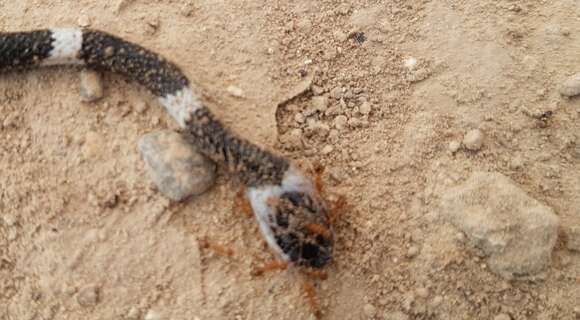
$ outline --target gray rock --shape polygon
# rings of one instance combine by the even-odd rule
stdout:
[[[86,69],[81,71],[80,76],[80,93],[82,101],[89,102],[93,102],[98,100],[103,97],[103,87],[100,74],[95,71]]]
[[[465,136],[463,140],[463,145],[469,150],[474,151],[478,151],[482,148],[483,144],[484,136],[482,131],[478,129],[476,129],[468,132]]]
[[[578,73],[571,76],[564,81],[561,86],[559,91],[561,95],[569,97],[575,96],[579,94],[580,94],[580,73]]]
[[[175,201],[181,201],[192,195],[198,195],[204,192],[213,185],[215,178],[215,164],[197,152],[193,146],[183,137],[178,133],[171,131],[160,131],[147,134],[142,137],[139,142],[139,149],[150,174],[161,193]]]
[[[80,289],[77,295],[77,302],[83,307],[90,307],[94,306],[99,303],[100,298],[99,289],[96,285],[89,285],[85,287],[81,289]]]
[[[510,279],[520,276],[532,276],[543,270],[550,264],[552,251],[556,243],[559,221],[553,210],[530,197],[508,178],[498,173],[475,172],[464,184],[447,191],[442,198],[442,210],[444,215],[449,221],[466,234],[471,241],[488,255],[488,264],[493,272],[505,278]]]

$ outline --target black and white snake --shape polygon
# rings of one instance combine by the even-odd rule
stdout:
[[[80,65],[88,68],[119,73],[147,88],[185,131],[192,135],[195,147],[207,157],[223,165],[236,174],[247,188],[246,196],[250,203],[261,230],[268,244],[280,258],[295,265],[320,268],[326,265],[331,259],[333,243],[328,207],[310,177],[294,166],[286,159],[260,148],[236,135],[224,127],[203,104],[192,88],[190,82],[177,66],[152,51],[102,31],[75,29],[48,29],[24,32],[0,33],[0,72],[52,65]]]

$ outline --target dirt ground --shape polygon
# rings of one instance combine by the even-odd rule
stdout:
[[[439,218],[439,199],[446,189],[465,179],[474,170],[498,171],[508,176],[530,195],[556,210],[563,227],[580,224],[580,100],[561,98],[557,89],[564,79],[580,70],[580,14],[577,1],[511,0],[485,1],[322,0],[318,1],[214,0],[0,1],[0,31],[16,31],[59,26],[88,26],[112,32],[159,52],[180,65],[201,90],[208,105],[225,123],[243,136],[294,159],[304,166],[325,165],[324,181],[329,193],[346,195],[349,205],[336,226],[337,245],[328,280],[315,283],[325,319],[578,319],[580,315],[580,254],[567,250],[562,238],[554,251],[551,268],[531,281],[506,281],[491,273],[477,249],[473,249],[462,234]],[[272,258],[253,220],[241,215],[233,200],[240,185],[223,173],[212,190],[182,204],[168,202],[154,187],[137,150],[137,141],[144,133],[176,126],[144,90],[115,75],[104,75],[106,98],[94,104],[81,103],[78,93],[78,70],[60,68],[0,76],[0,320],[65,319],[313,319],[302,289],[302,277],[294,270],[251,276],[252,267]],[[448,145],[472,129],[479,129],[486,135],[482,150],[450,152]],[[235,250],[232,258],[198,248],[200,238]],[[286,101],[296,88],[311,80],[311,90]],[[232,87],[241,89],[241,98],[232,94]]]

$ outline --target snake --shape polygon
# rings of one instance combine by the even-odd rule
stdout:
[[[177,123],[182,131],[191,136],[192,147],[239,178],[245,189],[244,195],[249,203],[262,235],[276,256],[289,264],[307,268],[320,269],[332,260],[334,236],[330,219],[330,206],[311,175],[285,157],[260,147],[235,133],[223,125],[204,104],[199,93],[179,67],[159,54],[130,41],[101,30],[78,28],[53,28],[16,32],[0,32],[0,73],[13,72],[49,66],[78,66],[97,71],[118,74],[146,88]]]

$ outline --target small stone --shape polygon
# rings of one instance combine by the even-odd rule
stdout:
[[[343,115],[338,115],[340,116],[335,117],[334,121],[334,125],[336,129],[341,131],[345,129],[348,121],[347,117]]]
[[[580,72],[569,77],[564,81],[559,90],[561,95],[568,97],[576,96],[576,95],[580,94]]]
[[[330,178],[334,180],[339,183],[344,181],[349,178],[348,177],[347,173],[343,170],[339,168],[335,168],[333,167],[328,170]]]
[[[139,150],[146,164],[149,173],[161,193],[175,201],[181,201],[192,195],[198,195],[204,192],[213,185],[215,178],[215,172],[216,168],[215,164],[196,151],[194,147],[181,135],[172,131],[160,131],[147,134],[142,137],[139,142]]]
[[[457,141],[451,141],[449,144],[448,148],[450,153],[452,154],[456,154],[459,150],[461,147],[461,143]]]
[[[333,98],[338,100],[342,98],[343,96],[343,89],[341,87],[337,87],[333,89],[332,89],[330,93],[330,94]]]
[[[307,18],[302,18],[296,23],[296,27],[301,31],[305,32],[309,32],[312,28],[312,22]]]
[[[574,251],[580,252],[580,226],[576,225],[565,228],[565,232],[567,237],[567,240],[566,245],[569,250]]]
[[[360,107],[359,110],[361,114],[366,115],[370,114],[372,110],[372,105],[368,102],[365,101]]]
[[[303,124],[305,122],[305,118],[303,114],[300,112],[299,112],[295,114],[294,117],[295,122],[299,124]]]
[[[501,313],[503,314],[500,314],[494,317],[494,320],[511,320],[511,317],[509,315],[505,314]]]
[[[100,298],[99,293],[99,289],[97,286],[93,285],[89,285],[82,288],[80,289],[77,295],[76,299],[80,306],[85,307],[90,307],[94,306],[98,303]]]
[[[7,240],[9,241],[13,241],[17,239],[18,237],[18,233],[17,229],[13,228],[12,228],[8,230],[7,235]]]
[[[530,197],[509,178],[499,173],[475,172],[468,180],[461,185],[447,190],[442,196],[441,208],[443,216],[459,229],[466,234],[473,244],[481,249],[488,257],[488,265],[493,272],[507,279],[528,275],[533,276],[547,268],[550,264],[552,252],[558,236],[559,218],[551,208]]]
[[[322,113],[326,111],[328,107],[328,97],[324,96],[317,96],[312,98],[312,107],[313,109]]]
[[[95,102],[103,97],[103,87],[101,77],[99,73],[93,70],[83,69],[80,74],[80,90],[81,100],[85,102]]]
[[[156,312],[152,310],[149,310],[146,315],[145,314],[144,320],[162,320],[161,315],[160,315]]]
[[[522,168],[524,164],[524,161],[522,157],[520,156],[516,156],[510,160],[510,168],[513,170],[517,170]]]
[[[243,98],[244,96],[244,91],[240,88],[236,86],[232,85],[231,85],[227,87],[227,92],[232,96],[238,98]]]
[[[388,312],[384,314],[384,320],[409,320],[409,317],[405,314],[399,311],[395,311],[397,312]]]
[[[140,114],[143,114],[148,110],[149,106],[145,101],[140,100],[135,103],[134,108],[135,111]]]
[[[416,67],[417,63],[417,59],[413,57],[408,57],[410,58],[405,59],[404,64],[407,69],[412,70]]]
[[[334,151],[334,147],[331,145],[326,145],[321,151],[321,152],[323,155],[327,155],[333,152]]]
[[[325,138],[329,135],[330,128],[327,124],[320,121],[317,121],[313,119],[309,119],[307,127],[305,128],[304,135],[307,137],[311,137],[315,136],[321,138]]]
[[[484,136],[481,130],[477,129],[476,129],[469,131],[465,136],[463,140],[463,145],[469,150],[474,151],[478,151],[482,148],[483,144]]]
[[[369,303],[363,307],[364,314],[369,318],[371,318],[375,316],[376,312],[377,311],[375,306]]]
[[[419,248],[417,246],[413,245],[408,249],[406,256],[408,257],[406,258],[413,258],[417,256],[419,252]]]
[[[91,24],[89,16],[85,14],[83,14],[79,16],[77,23],[80,27],[85,28],[89,26]]]

